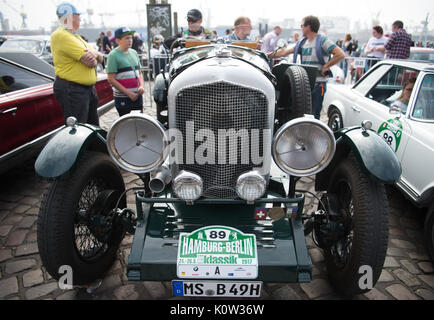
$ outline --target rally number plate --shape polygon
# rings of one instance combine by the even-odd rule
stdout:
[[[238,230],[227,226],[209,226],[197,230],[189,234],[185,232],[181,234],[178,246],[177,269],[177,275],[179,279],[204,279],[208,280],[230,279],[234,280],[243,279],[257,279],[258,275],[258,260],[256,242],[256,238],[254,234],[245,234]]]
[[[172,282],[173,292],[174,296],[197,297],[260,297],[262,288],[262,282],[234,282],[212,281],[182,281],[174,280]]]

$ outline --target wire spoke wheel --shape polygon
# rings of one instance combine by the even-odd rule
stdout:
[[[337,191],[341,217],[340,218],[343,224],[344,228],[344,237],[338,240],[331,248],[331,253],[337,266],[344,268],[348,264],[351,252],[352,247],[353,235],[353,231],[354,223],[353,225],[354,208],[352,196],[351,187],[345,180],[341,180],[338,184]]]
[[[81,214],[90,211],[99,195],[102,191],[107,189],[108,187],[102,178],[95,178],[90,180],[88,184],[84,189],[81,195],[78,206],[78,215],[74,227],[75,247],[82,259],[89,262],[104,254],[108,250],[108,245],[97,240],[95,236],[89,228],[88,222],[81,218]]]
[[[86,152],[80,159],[76,165],[73,174],[65,175],[52,183],[50,187],[44,195],[38,219],[38,247],[42,262],[49,274],[58,281],[60,277],[59,270],[61,266],[67,265],[72,268],[74,285],[81,285],[91,283],[101,277],[109,269],[116,257],[117,251],[125,233],[123,225],[115,222],[113,214],[115,206],[119,202],[119,209],[126,208],[126,200],[124,196],[120,201],[119,197],[126,190],[121,173],[108,155],[96,152]]]
[[[388,203],[384,185],[367,175],[360,167],[354,154],[350,153],[336,168],[332,174],[327,193],[331,199],[335,199],[332,210],[334,214],[330,216],[330,235],[333,242],[323,249],[330,281],[337,291],[346,296],[351,296],[369,291],[369,289],[359,286],[360,274],[360,267],[369,266],[372,270],[372,284],[375,285],[381,273],[387,251],[388,235]]]

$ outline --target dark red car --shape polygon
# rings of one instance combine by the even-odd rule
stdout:
[[[30,158],[39,152],[51,136],[64,126],[64,115],[53,94],[54,68],[33,55],[20,53],[13,55],[0,54],[0,174]],[[107,76],[100,73],[96,87],[99,99],[99,106],[98,113],[101,114],[113,106],[113,93],[111,87],[107,81]]]

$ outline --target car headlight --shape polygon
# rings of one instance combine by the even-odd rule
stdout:
[[[325,124],[318,120],[306,117],[292,120],[286,124],[277,132],[273,142],[272,151],[274,160],[280,169],[289,175],[301,177],[313,175],[318,173],[327,167],[334,155],[336,148],[336,142],[333,133]]]
[[[260,198],[264,195],[266,188],[266,182],[265,178],[255,171],[253,171],[241,175],[237,180],[236,189],[237,193],[240,198],[249,202],[252,202]]]
[[[203,182],[202,178],[198,175],[194,173],[186,171],[181,171],[175,178],[173,181],[173,190],[178,197],[183,200],[187,202],[192,202],[198,199],[202,196],[203,190]]]
[[[113,160],[122,168],[130,172],[141,174],[150,172],[161,166],[167,158],[167,148],[168,142],[164,127],[156,120],[146,115],[140,114],[130,114],[120,118],[114,123],[109,132],[107,138],[107,144],[109,153]]]

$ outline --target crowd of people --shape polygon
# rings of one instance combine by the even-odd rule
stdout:
[[[96,110],[98,102],[94,86],[96,79],[95,66],[99,63],[104,63],[107,56],[106,71],[114,92],[115,106],[120,116],[135,110],[141,110],[143,105],[142,97],[144,90],[139,54],[144,53],[143,42],[137,33],[126,27],[116,29],[113,36],[112,30],[101,32],[97,41],[97,50],[91,48],[85,39],[77,34],[80,24],[80,13],[71,3],[64,3],[56,10],[61,25],[52,35],[52,48],[56,77],[54,92],[64,112],[65,119],[73,115],[79,122],[99,125]],[[320,20],[313,16],[304,17],[300,26],[301,35],[296,31],[290,41],[291,45],[275,47],[282,32],[281,26],[276,26],[262,38],[251,39],[252,26],[251,19],[245,16],[240,16],[234,22],[233,28],[226,30],[223,42],[254,41],[260,45],[260,49],[269,57],[271,67],[274,59],[287,57],[295,63],[304,63],[319,68],[315,87],[312,93],[313,115],[319,120],[323,100],[327,87],[327,79],[330,75],[330,68],[335,65],[340,65],[346,73],[348,69],[346,57],[367,57],[370,62],[367,67],[370,67],[381,58],[400,59],[409,59],[411,46],[422,46],[421,42],[415,44],[405,30],[402,22],[398,20],[393,23],[391,35],[385,35],[382,26],[373,26],[372,36],[366,44],[361,45],[347,33],[344,39],[335,42],[320,33]],[[204,40],[217,39],[218,33],[207,29],[202,26],[203,19],[202,14],[198,9],[191,9],[187,15],[188,28],[181,33],[166,40],[160,35],[155,35],[152,39],[152,46],[149,53],[152,59],[160,54],[167,54],[170,47],[180,37]],[[71,85],[79,94],[69,95]]]
[[[103,53],[104,54],[109,54],[112,50],[118,46],[116,39],[111,30],[108,30],[106,33],[102,31],[100,32],[99,37],[96,41],[96,44],[98,51]],[[136,31],[133,35],[133,41],[132,48],[137,51],[138,55],[139,54],[145,53],[144,42],[140,36]]]

